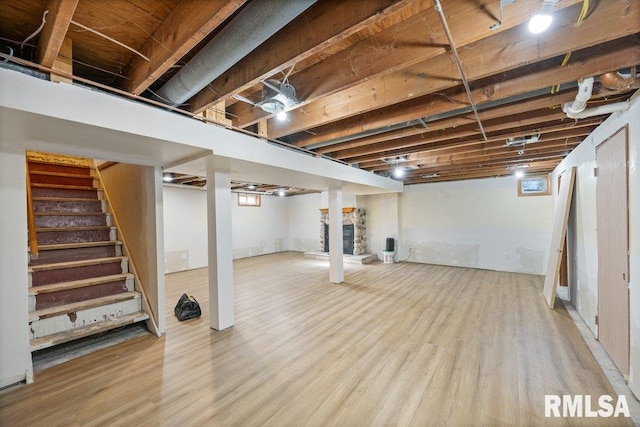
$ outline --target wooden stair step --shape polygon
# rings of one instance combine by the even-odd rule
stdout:
[[[141,294],[135,291],[129,291],[83,301],[66,304],[37,310],[29,313],[29,323],[34,322],[38,320],[61,315],[72,313],[83,310],[115,303],[132,299],[140,298]]]
[[[33,201],[48,201],[67,202],[94,203],[97,201],[102,201],[98,199],[77,198],[57,197],[53,197],[37,196],[32,198]]]
[[[46,159],[42,159],[31,157],[27,154],[27,159],[29,164],[34,164],[55,165],[75,168],[84,169],[96,169],[88,159],[86,159],[87,164],[80,164],[71,162],[67,162],[58,160],[54,157],[50,157]]]
[[[122,241],[114,240],[112,241],[102,241],[90,242],[72,243],[68,243],[45,245],[39,245],[38,247],[39,251],[47,251],[52,250],[67,249],[80,248],[101,246],[118,245],[122,245]]]
[[[88,325],[70,330],[49,335],[31,340],[31,351],[35,351],[50,347],[55,345],[60,344],[117,328],[142,321],[147,320],[150,316],[142,311],[141,311],[100,322],[92,323]]]
[[[68,232],[80,231],[103,230],[117,230],[117,227],[111,226],[79,226],[77,227],[46,227],[36,228],[36,233],[47,232]]]
[[[66,211],[56,212],[39,212],[38,211],[34,212],[34,216],[104,216],[110,216],[110,213],[99,212],[95,211],[79,212],[70,212]],[[90,199],[88,199],[80,199],[86,201]]]
[[[85,287],[124,280],[130,279],[134,278],[133,274],[127,273],[114,275],[102,276],[85,279],[57,283],[45,285],[34,286],[29,289],[29,295],[37,295],[43,293],[48,293]]]
[[[121,262],[129,258],[125,256],[115,256],[117,257],[112,257],[91,259],[74,261],[70,261],[55,263],[38,265],[34,265],[29,267],[29,273],[33,273],[52,270],[70,268],[86,266],[90,265],[103,264],[115,262]]]
[[[60,172],[49,171],[37,170],[30,170],[30,175],[56,176],[59,177],[79,178],[90,179],[95,179],[95,177],[91,175]]]
[[[49,184],[33,183],[30,187],[45,188],[67,189],[80,190],[89,190],[98,191],[100,190],[96,188],[91,186],[77,186],[73,185],[55,184]]]

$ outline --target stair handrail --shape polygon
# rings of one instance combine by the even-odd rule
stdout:
[[[26,181],[27,203],[28,229],[28,236],[30,256],[31,259],[37,259],[39,255],[38,252],[39,251],[38,247],[36,231],[35,218],[32,195],[30,176],[29,165],[27,160],[26,165]]]
[[[103,190],[104,196],[107,202],[108,209],[118,231],[118,236],[122,243],[122,247],[129,260],[129,265],[135,277],[134,286],[139,293],[142,295],[143,307],[147,309],[150,315],[149,320],[147,324],[154,334],[159,337],[163,335],[157,324],[157,317],[142,285],[140,280],[140,276],[137,271],[135,265],[135,261],[129,250],[123,233],[116,214],[112,207],[111,199],[110,199],[108,191],[104,185],[101,172],[101,168],[93,158],[93,163],[97,176],[99,187]],[[107,162],[104,168],[112,166],[117,163],[113,162]]]

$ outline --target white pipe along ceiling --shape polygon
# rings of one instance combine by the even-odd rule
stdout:
[[[243,9],[177,73],[159,90],[158,94],[164,101],[178,105],[185,102],[255,49],[316,2],[316,0],[277,1],[261,0],[253,0]]]
[[[624,111],[629,108],[629,102],[628,101],[604,105],[588,109],[586,109],[587,103],[591,97],[594,81],[594,77],[588,77],[578,82],[579,85],[578,92],[574,101],[563,104],[563,112],[566,113],[567,117],[573,119],[582,119],[605,114],[609,114],[620,111]]]

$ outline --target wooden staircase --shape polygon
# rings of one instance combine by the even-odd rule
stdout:
[[[107,201],[103,199],[96,173],[90,160],[63,156],[35,154],[27,155],[30,223],[29,301],[30,311],[31,351],[38,350],[149,319],[149,315],[142,310],[141,294],[135,290],[135,276],[130,273],[128,256],[123,256],[122,242],[118,240],[118,230],[113,224]]]

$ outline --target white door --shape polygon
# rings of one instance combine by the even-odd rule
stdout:
[[[621,372],[625,375],[629,375],[629,303],[628,212],[627,143],[627,129],[623,128],[596,149],[597,175],[597,230],[598,252],[598,338]]]

